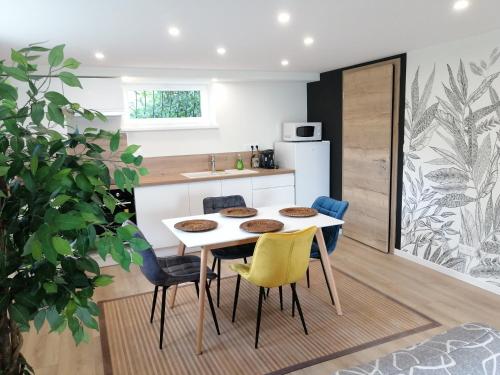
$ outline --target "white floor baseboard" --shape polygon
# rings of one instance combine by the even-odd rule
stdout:
[[[460,280],[489,291],[498,295],[500,295],[500,287],[497,287],[487,282],[473,277],[454,270],[423,259],[412,255],[398,249],[395,249],[394,254],[402,257],[416,263],[432,269],[439,272]]]

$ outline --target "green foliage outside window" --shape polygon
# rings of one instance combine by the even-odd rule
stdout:
[[[188,91],[148,90],[132,90],[128,92],[128,102],[130,119],[183,118],[192,118],[201,117],[201,96],[200,91],[196,90]]]

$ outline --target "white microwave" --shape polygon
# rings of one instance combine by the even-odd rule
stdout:
[[[319,122],[287,122],[283,124],[283,140],[292,142],[303,141],[321,141],[322,137],[322,124]]]

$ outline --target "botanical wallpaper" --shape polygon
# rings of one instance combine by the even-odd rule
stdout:
[[[403,182],[401,250],[413,255],[485,281],[500,288],[500,193],[499,170],[500,142],[500,48],[491,47],[484,56],[472,56],[466,55],[447,61],[421,61],[408,72],[405,114],[404,171]]]

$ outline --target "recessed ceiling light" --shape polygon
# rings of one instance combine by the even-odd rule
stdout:
[[[283,59],[281,62],[282,67],[283,66],[287,66],[289,65],[289,61],[287,59]]]
[[[104,55],[102,52],[95,52],[94,57],[95,55],[95,58],[100,60],[104,59],[105,56]]]
[[[170,35],[176,37],[180,35],[180,29],[175,26],[171,26],[170,28],[169,26],[168,32]]]
[[[314,43],[314,39],[311,37],[305,37],[303,41],[306,46],[309,46],[313,44]]]
[[[458,0],[454,2],[453,9],[456,11],[460,11],[464,10],[469,7],[470,3],[468,0]]]
[[[289,23],[290,19],[291,18],[289,13],[285,12],[280,12],[277,17],[278,22],[282,24],[286,24]]]
[[[226,49],[223,47],[218,47],[217,50],[216,50],[219,55],[225,55],[226,53]]]

